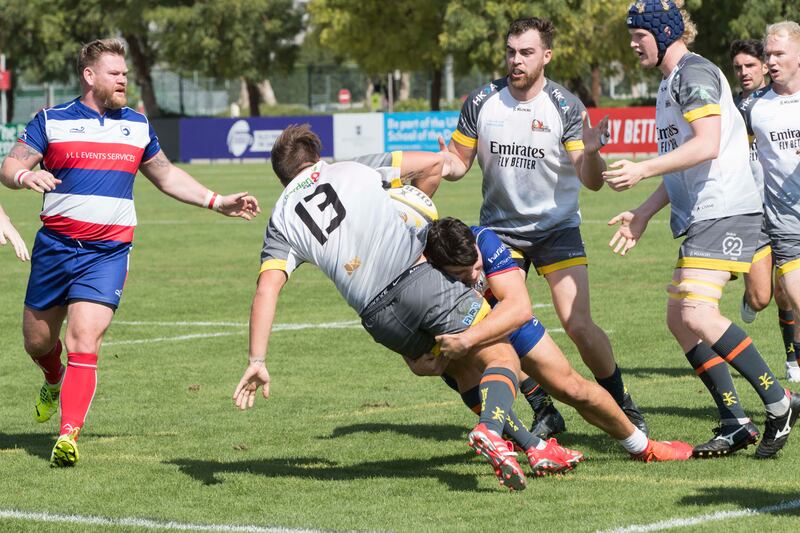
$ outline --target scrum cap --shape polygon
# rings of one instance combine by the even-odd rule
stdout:
[[[627,27],[633,29],[643,29],[651,33],[655,38],[658,48],[658,59],[657,66],[661,64],[668,47],[680,38],[684,31],[684,22],[679,9],[672,0],[638,0],[629,7],[627,19]]]

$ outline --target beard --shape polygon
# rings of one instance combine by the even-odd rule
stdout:
[[[525,91],[529,90],[540,77],[543,69],[539,69],[538,71],[532,72],[527,72],[523,77],[519,79],[515,79],[511,77],[511,72],[509,72],[509,84],[514,88],[518,90]]]
[[[95,96],[103,102],[104,107],[114,110],[119,109],[125,106],[127,102],[127,98],[125,93],[117,93],[113,88],[107,89],[96,86],[94,89]]]

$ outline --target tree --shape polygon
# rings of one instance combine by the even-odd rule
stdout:
[[[319,34],[320,42],[333,51],[336,56],[354,61],[369,75],[375,76],[398,70],[404,71],[425,70],[432,72],[430,103],[431,110],[438,110],[441,96],[442,71],[445,55],[439,42],[439,36],[442,31],[448,0],[400,0],[393,2],[365,2],[361,0],[312,0],[309,4],[312,25]]]
[[[274,69],[287,70],[293,65],[298,47],[293,41],[302,29],[302,12],[295,7],[293,0],[210,0],[185,6],[162,7],[154,10],[155,34],[163,58],[173,67],[185,73],[196,70],[206,75],[228,79],[244,78],[247,88],[251,116],[258,116],[261,99],[259,84]]]

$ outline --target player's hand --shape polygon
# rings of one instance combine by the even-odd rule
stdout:
[[[608,114],[592,129],[588,112],[584,111],[582,114],[582,139],[584,146],[584,153],[591,154],[598,152],[608,142],[609,134],[609,119]]]
[[[638,182],[647,177],[642,163],[638,163],[627,160],[622,160],[614,162],[610,166],[611,170],[607,170],[603,172],[603,178],[614,191],[621,191],[629,189],[636,185]]]
[[[61,180],[54,177],[50,172],[43,170],[39,170],[35,171],[30,171],[22,176],[21,185],[26,188],[41,193],[55,191],[56,186],[61,183]]]
[[[237,407],[242,410],[253,407],[258,388],[262,386],[262,395],[266,400],[269,396],[270,376],[265,364],[263,362],[251,363],[249,364],[233,395],[233,399]]]
[[[221,203],[219,211],[227,216],[234,217],[239,217],[246,220],[250,220],[261,212],[257,199],[246,192],[242,192],[220,197]]]
[[[613,253],[617,253],[623,256],[636,245],[639,239],[644,232],[647,226],[648,220],[632,211],[626,211],[612,218],[608,223],[609,226],[613,226],[619,223],[619,227],[610,241],[609,246],[613,249]]]
[[[418,376],[441,376],[444,372],[448,365],[449,359],[442,355],[437,356],[431,353],[427,353],[415,359],[405,356],[403,356],[411,371]]]
[[[467,355],[472,350],[473,346],[466,332],[455,334],[446,334],[437,336],[435,339],[439,343],[441,355],[454,360],[459,359]]]
[[[20,260],[25,261],[30,260],[30,255],[24,241],[12,224],[10,219],[4,214],[0,213],[0,245],[5,245],[9,241],[14,249],[16,255]]]

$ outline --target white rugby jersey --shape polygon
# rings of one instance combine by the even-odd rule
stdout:
[[[735,106],[729,85],[721,70],[708,60],[694,53],[687,53],[680,60],[668,77],[662,80],[658,93],[656,115],[657,138],[659,154],[666,154],[691,139],[694,135],[691,124],[694,120],[713,115],[721,115],[721,133],[718,157],[682,171],[665,174],[663,179],[671,204],[671,227],[674,238],[683,235],[694,222],[761,212],[761,198],[750,170],[748,140],[743,118]]]
[[[778,95],[770,86],[757,91],[739,105],[747,120],[748,132],[755,136],[760,161],[764,169],[765,213],[770,234],[797,236],[800,232],[800,157],[796,152],[800,147],[800,92],[787,96]]]
[[[585,109],[580,100],[560,85],[547,79],[542,92],[528,102],[517,101],[509,92],[507,78],[494,81],[472,92],[463,104],[457,128],[452,137],[455,142],[470,148],[477,147],[477,160],[483,172],[483,202],[480,214],[480,224],[503,233],[524,237],[540,232],[580,226],[578,199],[581,184],[567,151],[583,150],[581,114]]]
[[[424,249],[426,230],[417,231],[405,225],[397,214],[390,197],[383,188],[381,174],[365,165],[353,162],[327,163],[320,161],[294,178],[279,197],[269,221],[261,255],[261,271],[280,269],[290,275],[303,261],[317,265],[334,283],[349,305],[360,313],[370,300],[419,259]]]
[[[763,167],[759,161],[757,143],[754,137],[750,133],[750,150],[749,154],[750,158],[750,167],[763,204],[765,195],[764,188],[764,176]],[[742,98],[741,95],[737,95],[734,99],[734,103],[738,109],[745,99]],[[740,110],[747,123],[747,118],[741,108]]]

